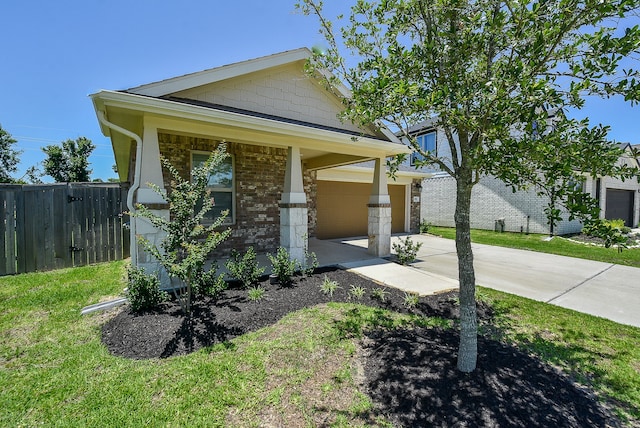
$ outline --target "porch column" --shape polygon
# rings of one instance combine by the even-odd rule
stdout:
[[[378,158],[375,162],[373,186],[368,205],[368,252],[373,255],[380,257],[385,257],[390,255],[391,245],[391,207],[390,198],[388,192],[386,170],[386,163],[384,158]]]
[[[156,124],[145,119],[142,142],[141,159],[134,160],[141,163],[139,182],[140,186],[136,192],[135,202],[144,205],[154,213],[167,219],[169,218],[169,207],[167,202],[159,195],[149,187],[148,183],[152,183],[164,189],[164,183],[163,179],[158,138],[158,130]],[[161,287],[165,289],[171,287],[170,279],[158,261],[144,250],[143,246],[138,243],[137,236],[143,237],[157,247],[166,234],[154,226],[145,218],[131,217],[131,222],[135,223],[131,229],[131,241],[133,245],[137,245],[137,259],[133,262],[139,267],[144,268],[147,273],[157,273],[160,277]]]
[[[308,213],[306,196],[304,192],[301,160],[299,147],[288,147],[288,153],[286,167],[284,191],[279,205],[280,209],[280,245],[286,249],[289,253],[291,258],[303,263],[305,259],[305,253],[307,249],[308,239]]]

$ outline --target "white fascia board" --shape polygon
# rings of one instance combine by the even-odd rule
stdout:
[[[307,47],[268,56],[246,61],[176,77],[153,83],[143,85],[129,89],[128,92],[147,96],[158,97],[204,85],[279,66],[310,58],[313,55]]]
[[[109,107],[119,108],[147,114],[170,117],[174,119],[197,121],[213,125],[221,125],[254,130],[269,133],[289,135],[298,138],[314,140],[308,144],[301,140],[298,145],[302,148],[318,149],[317,140],[323,141],[323,150],[341,152],[340,147],[344,148],[346,143],[362,153],[368,153],[371,157],[386,156],[392,156],[403,153],[411,153],[410,147],[363,136],[353,136],[348,134],[265,118],[251,116],[238,113],[225,111],[133,94],[114,91],[102,91],[91,96],[96,106],[101,105],[103,109]]]

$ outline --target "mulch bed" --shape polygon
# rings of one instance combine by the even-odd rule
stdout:
[[[377,412],[392,421],[397,426],[551,426],[584,427],[621,425],[616,417],[598,401],[594,393],[573,383],[568,377],[537,359],[507,344],[480,337],[478,368],[468,375],[456,370],[456,357],[459,337],[456,329],[417,328],[369,331],[362,342],[365,373],[363,388],[373,399]],[[156,310],[134,315],[127,306],[103,326],[102,339],[112,354],[132,359],[164,358],[185,354],[273,324],[290,312],[330,301],[348,302],[350,284],[366,289],[365,297],[355,302],[405,313],[404,292],[390,288],[384,303],[371,297],[371,290],[381,286],[353,273],[328,267],[307,278],[300,277],[290,286],[271,285],[266,278],[261,284],[266,290],[266,298],[259,302],[249,301],[246,290],[231,286],[221,298],[198,301],[194,306],[191,321],[186,320],[175,301],[165,302]],[[419,306],[410,311],[416,314],[454,319],[458,317],[457,292],[450,292],[432,296],[421,297]],[[332,297],[324,295],[319,288],[325,275],[341,284]],[[492,309],[481,302],[478,307],[479,320],[490,322]]]

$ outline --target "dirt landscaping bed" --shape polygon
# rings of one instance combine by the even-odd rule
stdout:
[[[408,328],[378,329],[367,332],[359,342],[360,352],[355,357],[364,371],[360,389],[373,399],[375,413],[398,426],[564,426],[570,427],[621,426],[620,422],[592,391],[573,382],[569,377],[509,344],[483,337],[479,338],[479,366],[473,373],[463,374],[456,370],[456,355],[459,337],[456,329],[412,327]],[[269,284],[267,279],[260,284],[266,289],[266,298],[259,302],[249,301],[246,290],[235,288],[227,289],[221,298],[196,302],[191,320],[184,317],[176,303],[168,301],[156,310],[134,315],[127,306],[103,326],[102,339],[112,354],[132,359],[166,358],[188,353],[276,323],[288,313],[331,301],[357,303],[416,315],[454,319],[458,317],[457,292],[452,292],[421,298],[418,306],[412,309],[405,308],[405,293],[388,287],[385,302],[372,297],[371,291],[382,286],[355,274],[337,269],[324,269],[307,278],[300,277],[289,287]],[[341,284],[331,298],[321,292],[320,287],[325,276]],[[494,312],[485,303],[479,303],[478,312],[481,323],[490,323]],[[365,288],[363,299],[355,300],[349,296],[350,285]]]

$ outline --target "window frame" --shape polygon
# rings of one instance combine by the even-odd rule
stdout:
[[[437,131],[434,129],[429,131],[425,132],[419,134],[415,137],[418,144],[422,149],[426,151],[426,149],[423,144],[420,143],[420,138],[426,136],[430,134],[434,134],[434,139],[433,143],[434,147],[433,153],[437,158],[438,144]],[[423,158],[422,155],[414,151],[410,154],[410,166],[415,166],[415,160],[419,157]],[[422,141],[424,142],[427,138],[423,138]]]
[[[213,194],[214,192],[223,193],[231,193],[231,202],[230,213],[222,224],[223,225],[227,226],[236,224],[236,174],[235,157],[232,153],[227,155],[231,161],[231,188],[207,186],[207,189]],[[190,150],[190,163],[189,170],[191,179],[193,178],[194,160],[194,155],[202,155],[209,157],[214,151]],[[202,220],[204,225],[213,223],[213,220],[206,218]]]

